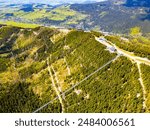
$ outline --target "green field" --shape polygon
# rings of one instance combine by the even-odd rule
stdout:
[[[35,28],[41,26],[37,24],[35,24],[23,23],[19,22],[9,21],[3,22],[5,21],[0,21],[0,25],[1,24],[12,26],[24,28]]]
[[[68,20],[69,17],[69,20],[76,21],[84,19],[87,16],[85,15],[80,13],[73,10],[71,10],[69,6],[60,6],[60,7],[52,9],[53,10],[48,11],[45,9],[36,9],[32,12],[28,12],[20,11],[14,12],[14,16],[17,17],[25,19],[34,21],[44,18],[48,18],[50,20],[57,21],[61,21]]]

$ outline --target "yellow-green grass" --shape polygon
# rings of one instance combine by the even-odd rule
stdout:
[[[19,22],[9,21],[0,21],[0,24],[5,24],[6,25],[19,27],[24,28],[35,28],[41,26],[37,24],[32,24]]]
[[[65,16],[73,16],[77,13],[75,12],[77,11],[71,10],[69,6],[62,6],[58,8],[56,8],[50,12],[58,14],[63,14]]]
[[[11,54],[9,53],[2,53],[4,54],[0,54],[0,57],[6,57]]]
[[[33,42],[34,41],[34,37],[33,36],[25,37],[24,35],[20,35],[20,36],[16,41],[16,43],[13,47],[14,50],[17,49],[23,48],[27,46]]]
[[[68,7],[70,6],[62,6],[57,8],[56,8],[48,12],[44,9],[40,10],[42,9],[36,9],[32,12],[26,13],[22,11],[16,12],[13,14],[17,17],[19,17],[31,20],[34,20],[42,18],[47,18],[51,20],[59,21],[63,21],[64,20],[69,16],[74,16],[76,13],[77,12],[72,10]]]
[[[53,66],[55,71],[56,71],[57,78],[59,83],[59,86],[63,92],[64,91],[67,89],[69,89],[67,88],[71,85],[66,82],[65,81],[67,77],[68,76],[69,76],[66,64],[64,60],[65,59],[61,59],[52,64],[52,66]]]
[[[67,24],[70,25],[74,24],[78,24],[78,22],[76,21],[68,21]]]
[[[14,12],[15,16],[19,17],[30,20],[34,20],[40,18],[47,17],[48,14],[46,14],[46,10],[45,9],[41,10],[37,10],[39,9],[35,10],[33,11],[35,12],[24,13],[26,12],[20,11],[15,13]]]
[[[94,26],[92,29],[99,32],[100,31],[100,27],[98,26]]]
[[[67,19],[69,16],[71,20],[73,17],[73,21],[77,22],[75,21],[80,20],[86,17],[85,15],[77,12],[69,8],[71,7],[67,6],[60,6],[50,11],[48,11],[45,9],[36,9],[32,12],[28,12],[28,13],[22,11],[14,12],[14,16],[17,17],[26,19],[34,21],[34,20],[44,18],[48,18],[49,20],[58,21],[62,21],[67,20]]]
[[[37,10],[39,9],[35,10],[33,11],[35,12],[24,13],[26,12],[21,11],[14,13],[16,17],[25,18],[23,19],[33,20],[33,21],[37,19],[46,18],[51,19],[49,20],[61,21],[65,20],[68,15],[64,15],[63,12],[59,13],[55,12],[55,10],[54,10],[50,12],[46,12],[46,10],[45,9],[41,10]]]
[[[74,17],[68,20],[67,23],[68,25],[73,24],[78,24],[78,20],[79,21],[86,18],[88,16],[84,14],[82,14],[77,12]]]
[[[52,15],[53,16],[49,19],[54,20],[59,20],[57,19],[62,20],[66,20],[68,16],[69,17],[73,17],[69,19],[71,19],[72,20],[67,22],[72,23],[79,23],[76,21],[84,19],[86,16],[86,15],[79,13],[73,10],[71,10],[69,6],[62,6],[60,7],[55,9],[51,11]]]
[[[0,73],[0,83],[4,84],[9,83],[14,83],[18,81],[19,79],[19,75],[17,71],[15,70],[14,70],[13,66],[10,66],[7,71]]]
[[[102,18],[109,13],[105,11],[104,11],[102,12],[101,12],[99,16]]]

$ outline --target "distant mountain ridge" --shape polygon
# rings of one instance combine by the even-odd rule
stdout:
[[[54,26],[68,28],[74,28],[86,30],[93,30],[100,31],[100,30],[108,32],[123,33],[128,33],[131,27],[140,26],[143,32],[145,33],[149,33],[150,31],[150,17],[149,4],[144,4],[150,2],[146,0],[138,1],[140,0],[135,1],[131,0],[112,0],[94,3],[94,1],[89,0],[84,3],[70,4],[50,5],[51,3],[47,4],[43,4],[39,3],[35,4],[0,4],[0,20],[5,21],[12,21],[39,24],[46,26]]]
[[[127,0],[126,3],[127,6],[132,7],[130,6],[138,7],[136,6],[143,7],[150,7],[150,0]]]

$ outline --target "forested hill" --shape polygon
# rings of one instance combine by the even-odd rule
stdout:
[[[150,0],[127,0],[126,3],[127,6],[142,7],[150,7]]]
[[[37,27],[32,29],[28,28],[23,28],[8,26],[0,26],[0,112],[54,112],[58,113],[65,112],[67,113],[72,112],[90,112],[94,113],[107,112],[150,112],[150,53],[150,40],[147,38],[142,36],[138,28],[131,29],[131,35],[125,37],[105,34],[93,31],[87,32],[80,30],[57,29],[55,28]],[[50,102],[48,101],[53,101],[41,109],[37,109]]]

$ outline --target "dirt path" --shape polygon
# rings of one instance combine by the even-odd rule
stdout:
[[[146,91],[145,86],[143,82],[141,70],[140,63],[137,63],[139,74],[139,80],[142,87],[143,95],[143,110],[147,109],[146,108]]]
[[[62,113],[64,113],[64,105],[63,105],[63,102],[60,93],[55,83],[55,79],[56,79],[56,82],[58,82],[58,79],[56,79],[56,75],[54,71],[54,74],[55,74],[55,79],[54,78],[51,70],[51,68],[53,71],[54,69],[52,69],[53,68],[52,66],[50,67],[50,64],[49,64],[49,58],[47,58],[48,71],[49,71],[49,74],[51,78],[51,81],[52,81],[52,86],[53,86],[53,88],[55,91],[58,97],[59,100],[60,102],[62,107]]]
[[[71,75],[71,71],[67,62],[66,57],[64,57],[64,61],[66,64],[68,72],[68,75]]]
[[[52,69],[54,73],[55,79],[57,83],[57,87],[56,88],[57,88],[57,95],[59,95],[59,99],[62,107],[62,113],[64,113],[65,112],[65,107],[64,107],[63,101],[61,95],[60,95],[60,92],[62,92],[62,87],[58,79],[58,77],[56,71],[54,69],[53,66],[51,66]],[[59,90],[58,88],[60,88]],[[57,88],[58,87],[58,88]]]

